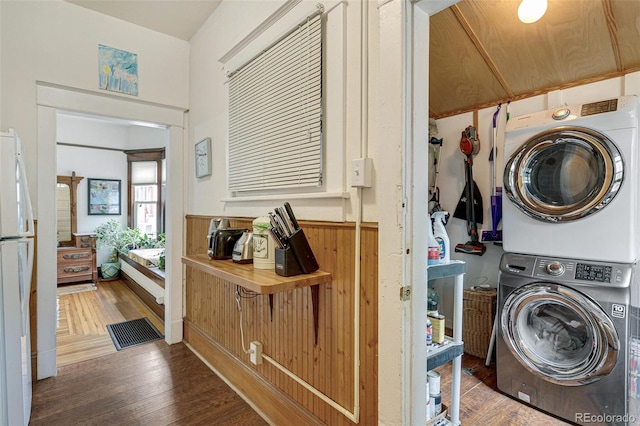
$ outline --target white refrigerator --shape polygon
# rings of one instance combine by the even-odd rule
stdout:
[[[33,239],[34,231],[33,216],[26,177],[22,143],[13,129],[6,132],[0,132],[0,425],[8,425],[12,426],[27,425],[30,417],[32,392],[29,305],[30,287],[33,264],[34,244]]]

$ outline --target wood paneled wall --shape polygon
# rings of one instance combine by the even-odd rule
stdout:
[[[260,341],[266,354],[348,410],[353,411],[353,390],[354,386],[353,351],[355,224],[351,223],[300,222],[322,270],[332,273],[332,283],[320,285],[318,345],[314,346],[313,322],[310,289],[306,288],[274,294],[273,319],[270,318],[268,297],[241,294],[245,347],[253,340]],[[257,373],[279,388],[327,425],[353,425],[350,420],[270,364],[266,362],[258,366],[251,364],[241,345],[238,308],[235,298],[236,285],[187,266],[186,277],[186,326],[193,325]],[[360,424],[377,425],[377,377],[378,235],[377,224],[364,224],[362,228],[361,252],[360,349]],[[207,253],[207,231],[211,217],[187,216],[187,255]],[[232,226],[251,228],[251,219],[233,219]]]

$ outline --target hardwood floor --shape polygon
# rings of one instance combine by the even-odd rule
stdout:
[[[462,364],[460,414],[460,420],[463,426],[557,426],[570,424],[532,408],[501,393],[497,390],[495,363],[486,368],[483,360],[464,353]],[[436,369],[441,375],[441,393],[442,401],[448,404],[450,400],[451,366],[447,364]]]
[[[267,425],[265,421],[183,344],[168,345],[163,341],[155,341],[96,358],[61,367],[56,377],[45,379],[34,384],[31,425],[65,425],[154,425]]]
[[[96,290],[58,296],[58,376],[34,382],[31,425],[217,425],[267,425],[265,421],[194,354],[184,344],[168,345],[163,341],[157,341],[117,351],[106,329],[106,325],[146,316],[160,331],[164,329],[162,320],[153,314],[121,280],[99,283]]]
[[[169,346],[162,340],[119,351],[115,350],[105,325],[146,316],[160,331],[164,328],[161,320],[140,301],[122,281],[100,282],[97,290],[59,296],[58,339],[58,376],[34,383],[31,425],[245,425],[267,425],[265,421],[183,344]],[[464,354],[461,381],[461,405],[460,420],[464,426],[483,426],[566,425],[567,423],[529,407],[504,395],[497,391],[495,367],[484,367],[484,360]],[[442,400],[447,404],[450,399],[451,367],[447,364],[437,370],[441,375]]]
[[[163,320],[152,311],[129,289],[124,281],[120,280],[113,281],[100,281],[95,291],[86,291],[58,296],[57,352],[57,366],[59,367],[117,352],[107,330],[106,325],[143,317],[147,317],[160,332],[164,334],[164,327]]]

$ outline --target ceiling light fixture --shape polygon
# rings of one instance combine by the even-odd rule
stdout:
[[[532,23],[537,21],[545,14],[547,7],[547,0],[522,0],[522,1],[518,9],[518,16],[520,20],[524,23]]]

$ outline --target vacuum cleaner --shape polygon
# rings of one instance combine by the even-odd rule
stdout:
[[[485,245],[479,241],[476,219],[476,211],[475,192],[477,189],[473,177],[473,158],[479,151],[479,143],[476,130],[474,126],[468,126],[462,133],[460,144],[461,151],[465,156],[465,178],[466,182],[463,197],[465,198],[467,233],[471,239],[465,243],[460,243],[455,246],[455,252],[463,253],[481,256],[485,253],[486,249]],[[480,203],[480,211],[482,207]]]
[[[492,125],[493,130],[491,144],[491,152],[489,158],[491,169],[492,188],[491,199],[491,207],[492,229],[481,233],[481,240],[484,242],[493,242],[499,245],[502,241],[502,231],[497,229],[499,222],[500,224],[502,213],[502,188],[497,186],[496,173],[497,149],[497,123],[501,108],[501,104],[499,104],[493,116]]]

